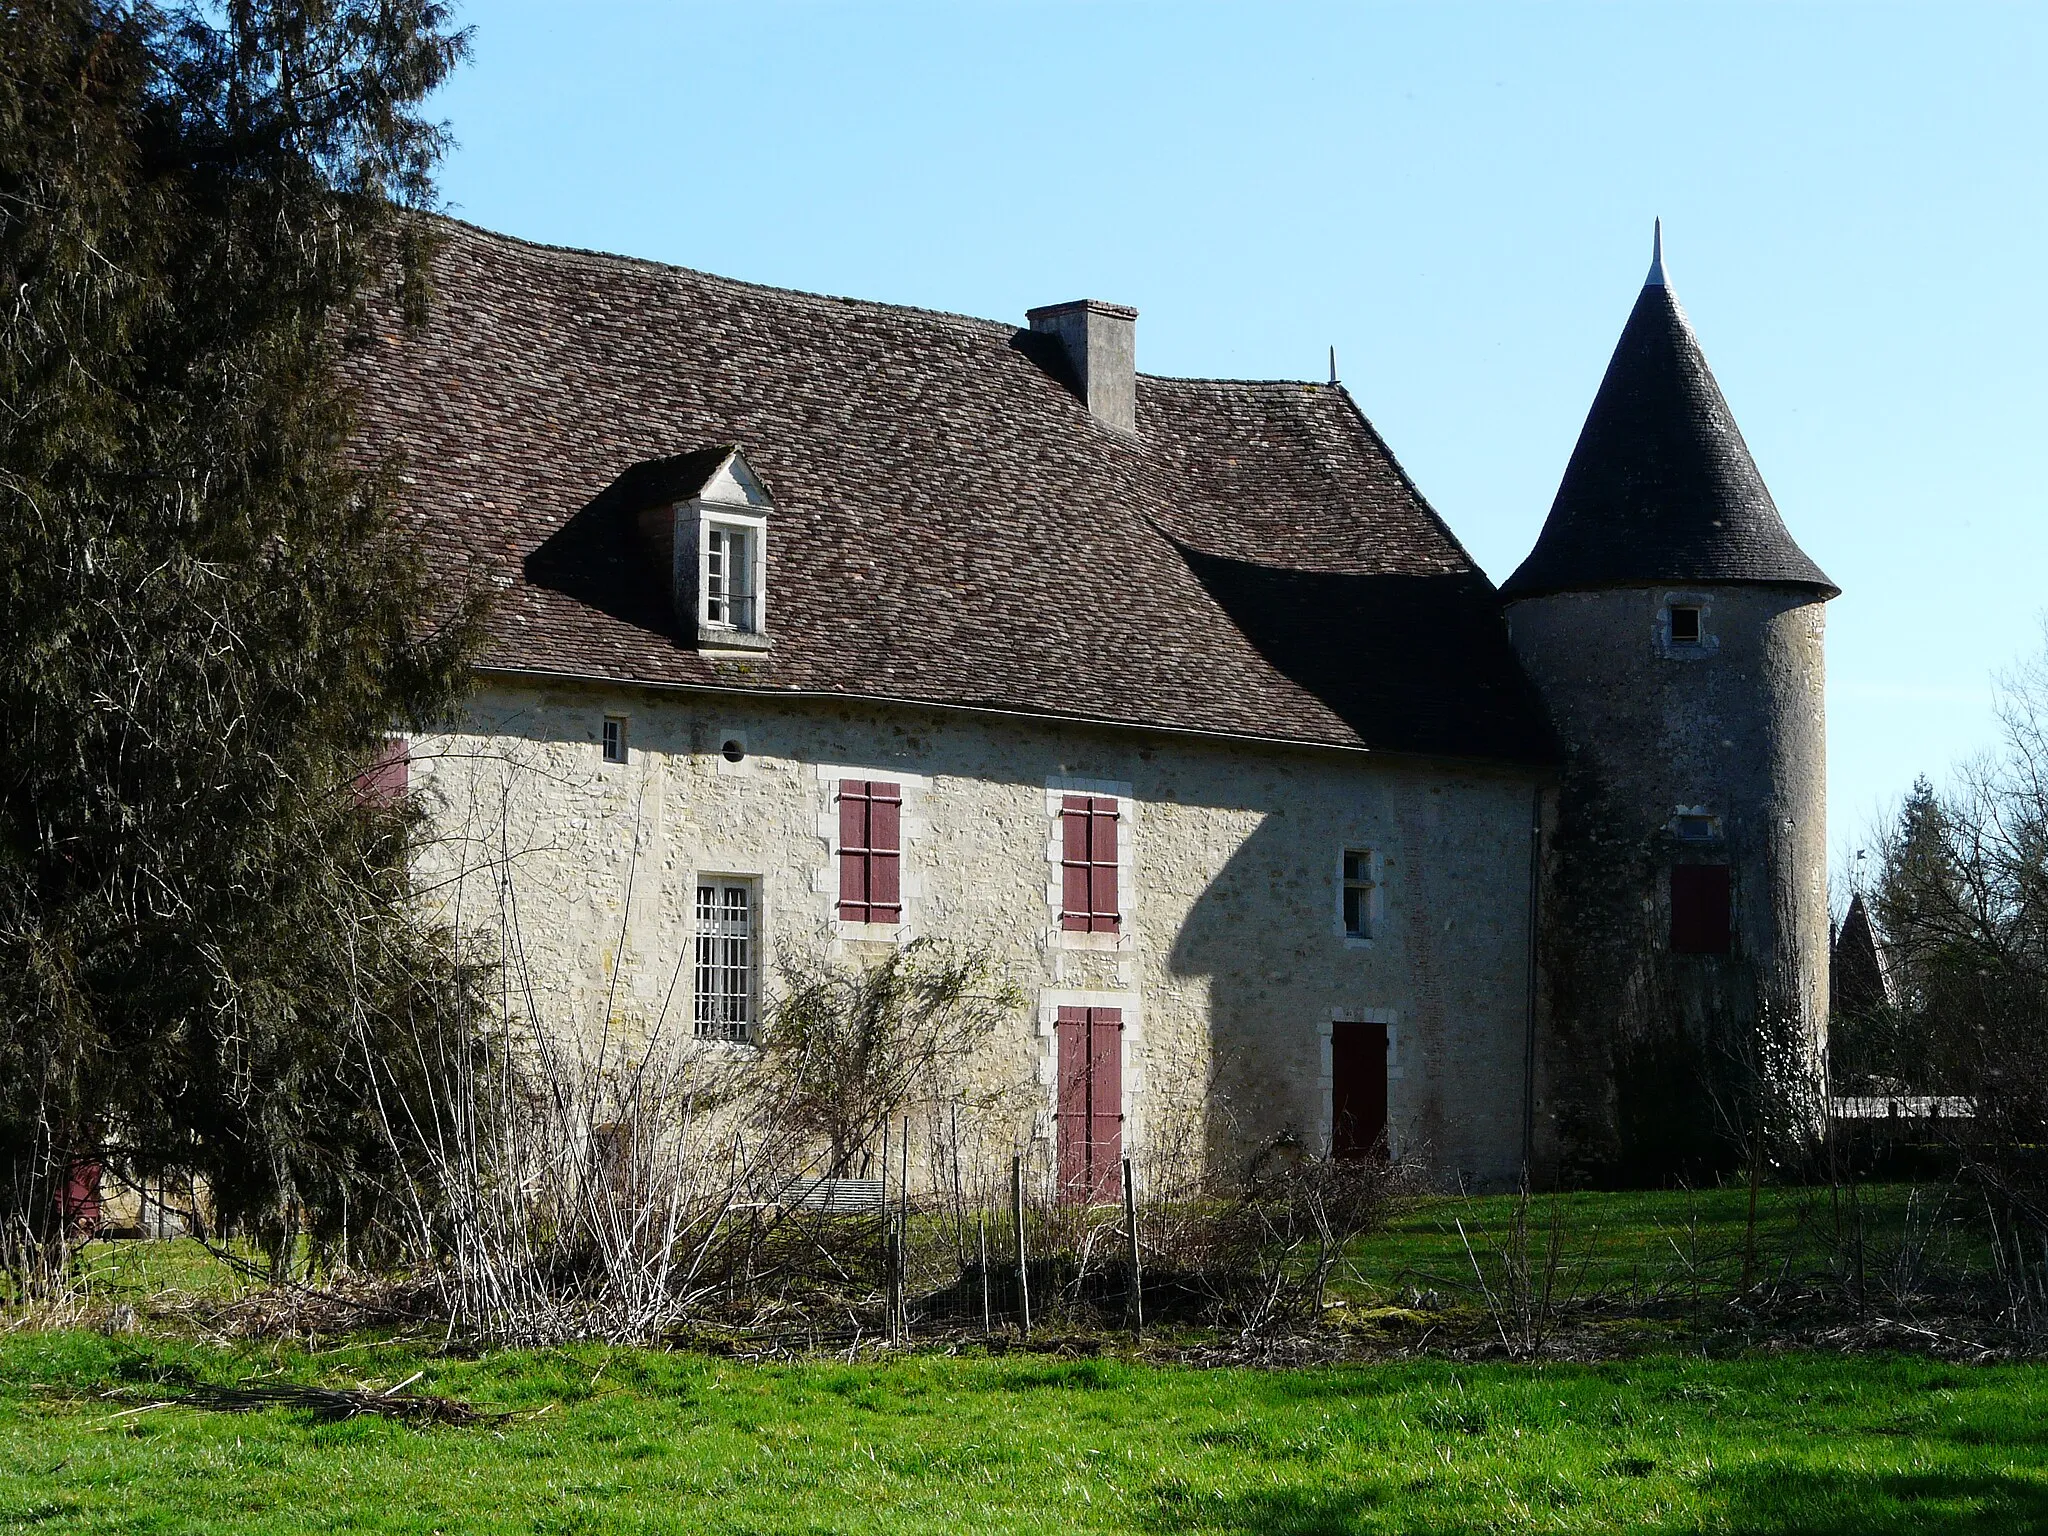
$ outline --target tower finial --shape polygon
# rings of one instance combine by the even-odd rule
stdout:
[[[1329,386],[1336,386],[1339,381],[1337,369],[1336,357],[1334,345],[1329,348]]]
[[[1663,262],[1661,234],[1661,217],[1657,217],[1653,224],[1653,260],[1645,286],[1663,287],[1667,285]]]

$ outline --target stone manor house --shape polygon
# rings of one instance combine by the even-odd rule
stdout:
[[[1535,553],[1502,590],[1489,582],[1339,384],[1158,378],[1135,371],[1135,311],[1090,300],[1032,310],[1024,326],[761,287],[641,261],[540,246],[449,223],[424,326],[375,311],[350,340],[366,447],[400,466],[405,515],[451,585],[488,583],[497,601],[467,721],[399,763],[442,827],[434,884],[457,922],[493,933],[548,1026],[565,1038],[661,1029],[704,1051],[746,1050],[789,951],[853,961],[930,934],[986,948],[1031,1000],[982,1069],[1021,1092],[1016,1139],[1078,1194],[1177,1126],[1220,1156],[1284,1135],[1319,1153],[1414,1155],[1449,1179],[1654,1177],[1724,1038],[1752,1028],[1751,994],[1785,998],[1815,1052],[1826,985],[1820,606],[1835,590],[1787,536],[1660,270],[1642,292]]]

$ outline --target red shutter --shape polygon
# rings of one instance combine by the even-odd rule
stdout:
[[[1096,800],[1091,805],[1088,819],[1091,830],[1091,930],[1101,932],[1116,932],[1119,927],[1119,913],[1117,879],[1118,865],[1116,804],[1114,800]]]
[[[901,921],[900,868],[901,789],[896,783],[846,780],[839,782],[839,915],[842,921],[892,923]]]
[[[867,782],[844,780],[839,782],[839,916],[843,921],[865,922],[870,898],[867,859],[868,817]]]
[[[1057,1062],[1056,1143],[1060,1197],[1064,1201],[1082,1200],[1088,1187],[1090,1117],[1088,1100],[1090,1011],[1084,1008],[1060,1007],[1058,1016],[1056,1040]]]
[[[901,921],[900,872],[901,787],[894,783],[876,782],[869,785],[869,880],[870,922],[895,923]]]
[[[1062,801],[1062,927],[1070,931],[1118,932],[1120,928],[1118,898],[1117,808],[1115,799],[1067,795]]]
[[[409,788],[409,743],[405,738],[393,736],[386,739],[371,766],[356,778],[355,787],[358,799],[370,804],[392,804],[402,799]]]
[[[1062,927],[1070,931],[1089,931],[1091,924],[1091,886],[1089,852],[1090,821],[1087,797],[1066,796],[1062,804],[1063,863]]]
[[[1097,1202],[1109,1202],[1120,1198],[1122,1104],[1121,1081],[1121,1024],[1120,1009],[1091,1009],[1089,1024],[1089,1149],[1091,1198]]]
[[[1671,949],[1675,954],[1720,955],[1731,951],[1731,889],[1728,865],[1680,865],[1671,870]]]
[[[1057,1062],[1056,1142],[1061,1200],[1072,1203],[1103,1203],[1117,1200],[1120,1191],[1122,1110],[1120,1009],[1060,1008],[1056,1036]]]

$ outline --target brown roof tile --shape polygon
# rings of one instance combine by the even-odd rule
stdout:
[[[1548,729],[1510,654],[1493,587],[1422,499],[1341,387],[1140,377],[1135,440],[1091,419],[1041,337],[1001,323],[777,290],[634,260],[532,245],[451,222],[436,267],[434,313],[422,331],[380,315],[350,352],[366,447],[402,458],[405,511],[453,582],[487,580],[501,587],[485,665],[646,683],[839,693],[1391,751],[1538,761],[1552,757]],[[741,664],[700,655],[667,605],[661,573],[631,534],[636,466],[734,442],[775,490],[769,553],[771,651]]]

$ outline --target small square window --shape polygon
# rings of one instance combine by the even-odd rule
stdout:
[[[1346,849],[1343,855],[1343,922],[1346,937],[1364,939],[1372,937],[1372,908],[1376,882],[1372,876],[1373,858],[1370,850]]]
[[[602,722],[602,755],[605,762],[622,763],[627,761],[628,750],[627,745],[626,721],[623,717],[607,716]]]
[[[1702,641],[1702,608],[1695,606],[1674,606],[1670,609],[1669,642],[1674,646],[1698,647]]]
[[[1714,819],[1711,815],[1700,813],[1682,813],[1674,817],[1672,825],[1675,836],[1683,841],[1712,841],[1716,834]]]

